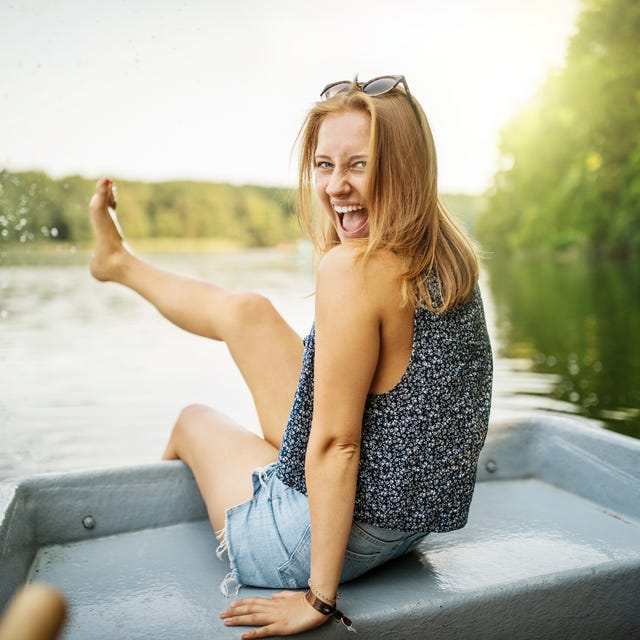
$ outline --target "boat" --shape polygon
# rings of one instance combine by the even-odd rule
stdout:
[[[640,638],[640,442],[572,418],[538,415],[492,422],[479,462],[477,483],[467,526],[455,532],[428,535],[411,553],[342,586],[341,609],[350,617],[361,638],[412,638],[517,640],[554,638],[591,639]],[[66,640],[167,638],[210,639],[239,638],[242,628],[226,628],[216,613],[229,604],[218,588],[229,566],[215,556],[217,544],[190,471],[179,460],[135,467],[40,475],[0,484],[0,608],[24,583],[48,583],[65,595],[70,613],[61,637]],[[343,625],[330,622],[302,636],[309,639],[345,638]],[[244,586],[240,595],[269,595],[272,591]]]

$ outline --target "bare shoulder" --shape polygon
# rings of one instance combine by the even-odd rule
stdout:
[[[392,252],[378,251],[365,257],[362,245],[344,243],[333,248],[322,257],[318,270],[318,286],[336,286],[340,288],[353,288],[363,293],[389,295],[400,288],[401,263]]]
[[[414,308],[402,302],[402,263],[392,252],[377,251],[365,257],[362,247],[354,244],[341,244],[325,254],[319,266],[316,293],[316,334],[319,346],[324,336],[324,344],[339,345],[341,352],[350,354],[354,361],[367,362],[370,367],[367,390],[374,393],[385,393],[398,382],[410,359],[413,337]]]
[[[334,247],[323,255],[319,263],[318,272],[318,277],[330,277],[337,272],[341,272],[346,269],[355,268],[360,259],[363,254],[363,249],[356,245],[341,244]]]

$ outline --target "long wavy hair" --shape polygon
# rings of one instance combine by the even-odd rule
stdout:
[[[314,205],[314,181],[315,155],[320,127],[326,117],[353,110],[364,112],[370,116],[371,134],[368,153],[366,201],[369,217],[369,236],[360,240],[365,258],[380,250],[391,251],[401,260],[402,303],[426,307],[433,311],[444,312],[457,306],[470,298],[478,279],[478,260],[474,246],[452,219],[438,197],[436,152],[432,133],[423,109],[414,98],[398,88],[377,97],[372,97],[354,88],[351,92],[341,93],[328,100],[316,103],[307,115],[299,134],[299,185],[296,210],[300,225],[321,255],[341,242],[327,214]],[[434,289],[432,274],[437,285]]]

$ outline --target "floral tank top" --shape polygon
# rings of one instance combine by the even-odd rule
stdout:
[[[415,312],[412,352],[405,372],[395,387],[386,393],[368,395],[364,409],[360,461],[355,504],[354,519],[380,527],[406,531],[441,532],[462,528],[466,523],[475,482],[478,457],[486,435],[490,411],[493,363],[480,292],[478,287],[466,303],[440,315],[420,306]],[[315,331],[314,324],[305,342],[301,374],[280,450],[276,474],[287,485],[306,494],[304,463],[313,414]]]

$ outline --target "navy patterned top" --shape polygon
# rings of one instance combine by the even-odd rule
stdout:
[[[407,367],[399,383],[387,393],[368,395],[364,409],[360,464],[356,494],[354,519],[384,528],[407,531],[442,532],[460,528],[465,525],[474,488],[478,456],[486,435],[490,410],[493,363],[480,292],[478,287],[468,302],[440,315],[421,307],[415,310],[412,353]],[[282,441],[276,473],[284,483],[303,493],[307,493],[304,465],[313,412],[315,324],[306,339],[301,373],[292,408]]]

